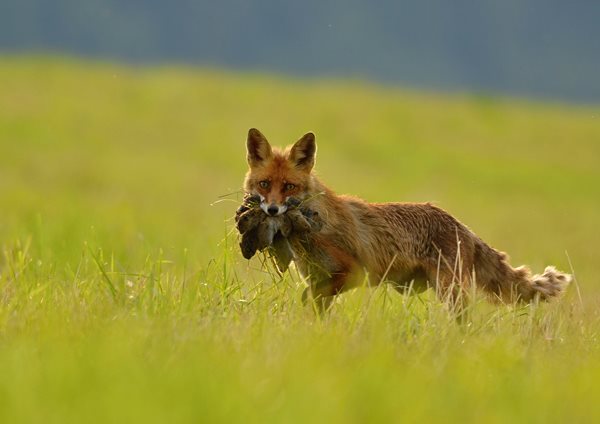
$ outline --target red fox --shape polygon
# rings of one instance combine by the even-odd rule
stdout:
[[[327,308],[334,296],[348,289],[366,282],[370,285],[388,282],[401,292],[409,288],[420,291],[433,287],[439,296],[453,306],[462,305],[467,289],[473,285],[482,289],[493,298],[505,302],[529,302],[535,299],[546,300],[559,296],[571,281],[571,275],[560,272],[550,265],[542,274],[533,275],[526,266],[514,268],[509,265],[507,255],[489,246],[468,228],[444,210],[429,203],[368,203],[358,198],[336,194],[319,180],[313,172],[317,149],[314,134],[309,132],[285,150],[273,149],[261,131],[249,129],[247,140],[247,159],[249,167],[244,184],[245,193],[260,197],[260,208],[269,216],[276,216],[286,213],[289,198],[295,198],[319,215],[322,221],[322,228],[306,237],[290,237],[289,241],[296,266],[309,285],[303,296],[304,301],[310,295],[323,308]]]

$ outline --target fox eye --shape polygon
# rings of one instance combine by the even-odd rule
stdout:
[[[259,182],[259,187],[265,189],[267,189],[269,186],[269,182],[268,180],[264,180]]]
[[[285,183],[285,191],[290,191],[296,188],[296,185],[291,183],[287,183],[286,185]]]

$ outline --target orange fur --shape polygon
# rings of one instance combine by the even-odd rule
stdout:
[[[391,283],[399,290],[405,290],[409,285],[419,291],[433,286],[440,297],[455,306],[462,303],[467,288],[474,284],[495,298],[507,302],[523,301],[528,302],[537,297],[544,301],[562,294],[572,277],[548,266],[542,275],[534,275],[525,267],[513,268],[509,265],[507,255],[490,247],[464,225],[442,209],[428,203],[369,203],[354,197],[337,195],[320,181],[312,171],[316,155],[315,136],[310,132],[287,150],[273,149],[258,130],[250,129],[247,143],[249,168],[244,185],[246,192],[261,195],[266,205],[282,205],[289,196],[301,199],[307,207],[317,212],[323,221],[323,229],[307,238],[289,238],[295,262],[301,274],[308,280],[310,293],[326,307],[333,296],[364,281],[374,286],[384,281]]]

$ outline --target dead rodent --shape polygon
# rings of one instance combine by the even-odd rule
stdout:
[[[262,251],[268,248],[275,258],[279,269],[285,272],[292,258],[292,253],[287,238],[293,235],[298,236],[305,235],[309,232],[318,232],[323,225],[317,212],[301,207],[301,202],[297,199],[291,198],[286,202],[287,210],[284,214],[276,216],[268,216],[260,207],[260,198],[256,196],[246,196],[243,203],[236,212],[236,226],[242,237],[240,245],[244,258],[249,259],[258,251]]]

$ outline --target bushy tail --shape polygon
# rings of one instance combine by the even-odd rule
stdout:
[[[507,255],[492,248],[479,239],[475,247],[474,263],[476,284],[495,297],[505,302],[530,302],[535,299],[546,301],[559,296],[563,293],[572,279],[571,275],[559,271],[553,266],[546,267],[543,273],[533,275],[527,266],[512,268],[509,263]]]

